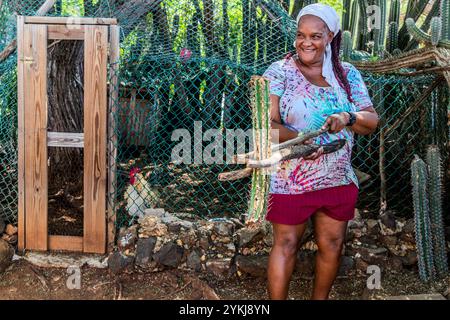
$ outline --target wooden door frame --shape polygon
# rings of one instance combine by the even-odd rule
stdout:
[[[111,248],[114,242],[115,216],[113,199],[115,180],[115,149],[111,111],[108,107],[108,103],[112,107],[118,96],[117,65],[119,54],[119,30],[116,19],[90,18],[32,17],[18,16],[17,25],[18,89],[18,194],[18,244],[19,250],[64,250],[94,253],[105,253],[106,247]],[[84,70],[89,70],[84,77],[84,126],[83,133],[75,133],[47,132],[47,39],[58,40],[85,40]],[[48,202],[47,159],[47,150],[48,146],[85,148],[84,157],[84,208],[83,237],[52,235],[48,235],[48,225],[47,206]],[[107,69],[108,55],[114,72],[110,78],[109,95],[108,102],[108,73]],[[108,223],[106,214],[108,209]]]

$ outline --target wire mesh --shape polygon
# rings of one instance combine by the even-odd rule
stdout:
[[[224,163],[225,159],[220,155],[222,162],[209,164],[198,161],[212,141],[201,141],[202,136],[210,129],[217,129],[223,137],[231,130],[247,130],[251,128],[251,115],[248,86],[251,75],[263,73],[269,64],[281,58],[291,49],[295,33],[295,23],[278,0],[213,0],[91,1],[57,1],[48,15],[63,16],[117,17],[121,28],[120,60],[116,61],[118,68],[108,76],[119,80],[118,97],[109,107],[114,119],[109,137],[115,149],[108,152],[114,156],[117,173],[113,200],[117,215],[117,227],[127,224],[147,208],[163,207],[170,212],[182,212],[204,217],[219,216],[237,216],[247,211],[249,198],[250,178],[227,182],[218,182],[217,174],[243,167]],[[434,79],[434,75],[409,77],[389,75],[382,76],[363,72],[363,76],[383,125],[373,135],[356,137],[353,158],[355,167],[371,175],[371,180],[361,187],[358,206],[363,213],[374,214],[380,211],[380,130],[386,130],[400,118],[402,123],[385,136],[383,153],[387,203],[388,208],[404,215],[412,215],[409,167],[415,153],[423,156],[427,143],[439,144],[444,160],[449,161],[446,146],[450,137],[447,124],[448,88],[441,84],[422,105],[408,116],[404,116],[406,111]],[[15,53],[0,63],[0,216],[13,223],[17,222],[17,138],[16,57]],[[32,15],[45,1],[3,1],[0,10],[0,51],[15,38],[15,14]],[[172,160],[172,152],[179,141],[171,139],[175,129],[184,129],[190,136],[192,143],[188,152],[193,164],[175,164]]]

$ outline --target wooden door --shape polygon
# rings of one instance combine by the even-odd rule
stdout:
[[[19,151],[19,248],[35,250],[66,250],[96,253],[104,253],[106,248],[106,232],[107,146],[107,66],[110,24],[116,24],[115,19],[96,19],[82,18],[76,20],[77,26],[70,26],[73,21],[63,18],[35,17],[20,17],[18,19],[18,107]],[[47,132],[47,39],[84,40],[84,131],[79,133]],[[84,148],[83,192],[84,208],[83,237],[48,235],[48,182],[47,178],[48,168],[47,150],[48,146],[67,147],[79,147]],[[118,47],[112,51],[117,52]]]

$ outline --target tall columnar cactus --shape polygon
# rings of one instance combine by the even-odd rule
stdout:
[[[400,12],[400,0],[392,0],[391,3],[390,11],[389,16],[389,23],[394,22],[396,22],[398,26],[399,22]]]
[[[417,27],[413,19],[412,18],[408,18],[405,22],[407,27],[408,32],[412,35],[413,38],[420,42],[423,42],[427,44],[431,44],[431,35],[426,34],[426,33]],[[450,40],[442,39],[441,39],[437,42],[437,46],[448,48],[450,48]],[[443,21],[442,24],[443,26]],[[443,34],[443,29],[442,32]]]
[[[440,277],[446,276],[448,272],[448,266],[446,250],[446,245],[444,227],[442,212],[442,199],[443,189],[442,185],[443,175],[443,170],[441,164],[439,149],[436,145],[430,145],[427,150],[427,161],[429,172],[428,188],[430,217],[433,243],[434,259],[437,275]]]
[[[351,56],[353,44],[353,40],[350,31],[347,30],[343,32],[343,60],[345,61],[349,61]]]
[[[351,10],[351,6],[352,0],[344,0],[343,3],[344,11],[342,17],[342,29],[345,30],[349,30],[350,24]]]
[[[250,82],[251,102],[253,129],[253,146],[255,153],[255,160],[259,160],[265,158],[269,158],[271,154],[270,119],[270,102],[269,81],[263,77],[257,76],[253,76]],[[268,195],[270,180],[269,172],[265,169],[253,169],[251,189],[249,204],[249,209],[246,221],[251,222],[259,221],[264,218],[268,205]]]
[[[367,25],[368,17],[367,12],[366,10],[368,6],[368,0],[358,0],[359,6],[358,34],[357,37],[357,49],[360,50],[366,50],[366,45],[368,41],[368,23]]]
[[[434,279],[435,271],[434,272],[433,251],[431,232],[427,186],[427,167],[424,161],[416,155],[411,164],[411,172],[413,196],[415,231],[416,245],[418,258],[419,274],[422,281],[427,282]]]
[[[440,0],[440,15],[442,22],[442,39],[445,40],[449,40],[450,42],[450,0]]]
[[[397,47],[398,49],[398,24],[395,22],[390,22],[389,25],[388,32],[388,36],[387,41],[386,48],[389,53],[393,53],[393,52]]]
[[[431,44],[435,47],[442,38],[442,28],[441,17],[433,17],[431,21]]]
[[[357,29],[356,31],[357,26],[358,10],[358,0],[353,0],[351,5],[350,16],[350,21],[349,30],[353,36],[357,34]]]
[[[413,19],[411,18],[406,19],[405,23],[408,31],[416,41],[423,42],[426,44],[438,46],[446,48],[450,48],[450,0],[440,0],[440,17],[433,17],[431,22],[432,34],[430,35],[424,32],[424,31],[417,27]],[[441,24],[441,27],[438,25]]]
[[[386,28],[386,0],[378,0],[375,2],[380,8],[380,15],[381,13],[380,22],[380,28],[375,30],[374,35],[374,51],[379,55],[381,54],[381,50],[384,50],[384,43]]]

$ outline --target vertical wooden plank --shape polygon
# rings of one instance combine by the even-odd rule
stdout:
[[[84,135],[85,139],[84,162],[84,240],[83,247],[85,252],[104,253],[106,244],[106,146],[107,134],[106,130],[107,116],[107,56],[108,26],[85,25],[84,94]]]
[[[24,78],[24,51],[23,42],[24,20],[24,16],[18,16],[17,19],[17,82],[18,89],[17,87],[18,117],[18,250],[23,251],[25,248],[25,205],[24,182],[24,107],[24,90],[23,86]]]
[[[110,26],[110,72],[109,103],[108,137],[109,146],[108,151],[109,158],[108,169],[109,176],[108,179],[108,226],[107,249],[111,253],[115,243],[116,213],[115,209],[116,189],[117,184],[116,177],[117,142],[117,127],[115,119],[118,114],[119,101],[118,74],[119,71],[118,64],[120,56],[120,26]]]
[[[25,211],[26,249],[47,250],[48,242],[47,211],[47,133],[47,25],[30,25],[24,24],[23,53],[24,79],[22,89],[24,93],[24,127],[25,131],[24,144],[24,162],[25,176],[24,191],[26,196]]]

